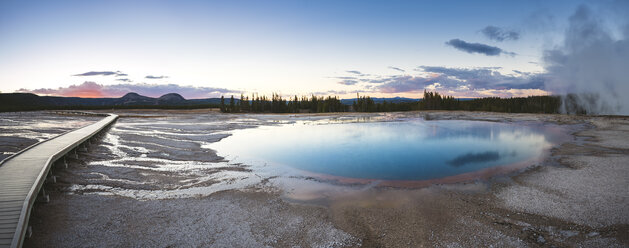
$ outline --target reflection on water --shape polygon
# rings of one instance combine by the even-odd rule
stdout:
[[[477,163],[495,161],[500,159],[500,153],[496,151],[486,151],[488,152],[480,153],[469,153],[459,156],[448,162],[448,164],[452,165],[453,166],[461,166],[472,163]]]
[[[266,127],[235,131],[232,135],[210,146],[221,155],[233,161],[248,163],[261,163],[273,165],[282,165],[313,173],[347,178],[397,180],[422,180],[440,178],[476,171],[492,167],[513,164],[540,158],[552,144],[547,135],[549,131],[541,127],[478,121],[425,121],[416,119],[408,121],[315,125],[299,122],[290,125]]]

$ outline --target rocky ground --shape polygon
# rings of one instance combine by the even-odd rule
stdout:
[[[26,240],[25,247],[155,247],[261,247],[604,247],[628,247],[629,241],[629,118],[621,117],[483,113],[477,112],[419,112],[376,114],[287,115],[229,115],[203,110],[190,111],[125,111],[112,129],[86,153],[71,161],[68,169],[54,168],[60,182],[46,186],[51,193],[51,203],[35,205],[32,215],[33,237]],[[552,150],[552,155],[542,163],[519,172],[493,177],[486,181],[473,181],[411,189],[360,185],[334,185],[314,179],[260,174],[250,166],[230,163],[203,146],[228,136],[231,130],[303,120],[327,122],[392,120],[422,116],[427,119],[459,119],[510,122],[538,122],[571,125],[575,131],[573,140]],[[19,149],[20,142],[4,139],[2,149]],[[40,121],[58,117],[50,114],[38,113]]]

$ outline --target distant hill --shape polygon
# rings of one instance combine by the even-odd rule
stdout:
[[[180,95],[176,93],[168,93],[170,94],[166,94],[158,98],[158,102],[161,103],[181,103],[186,101],[186,99]]]
[[[166,94],[158,98],[154,98],[140,95],[136,93],[128,93],[119,98],[91,98],[69,97],[47,96],[40,96],[30,93],[0,93],[0,111],[40,110],[49,109],[95,109],[140,107],[145,108],[182,108],[205,107],[218,107],[220,104],[220,98],[193,99],[187,99],[176,93],[172,93]],[[228,98],[225,103],[229,103]]]

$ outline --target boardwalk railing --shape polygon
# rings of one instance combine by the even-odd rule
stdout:
[[[85,142],[114,122],[119,116],[110,114],[100,121],[84,127],[61,134],[53,138],[35,144],[7,158],[0,162],[0,247],[21,247],[28,230],[28,223],[32,207],[40,192],[48,174],[53,164],[74,149]],[[46,199],[48,195],[42,194]]]

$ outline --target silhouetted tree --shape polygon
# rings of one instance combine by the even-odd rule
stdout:
[[[231,97],[229,107],[225,106],[223,97],[221,97],[221,112],[250,112],[261,113],[265,112],[280,113],[291,113],[308,112],[312,113],[331,112],[342,112],[350,110],[360,112],[379,112],[425,110],[452,110],[485,111],[517,113],[558,113],[562,102],[559,96],[536,96],[513,98],[505,98],[491,97],[466,100],[460,100],[450,96],[443,96],[437,92],[424,91],[423,98],[417,101],[397,102],[385,101],[377,102],[369,96],[362,96],[358,94],[356,99],[351,106],[344,105],[339,98],[335,96],[319,97],[315,95],[299,97],[295,96],[287,101],[278,94],[273,92],[271,99],[253,93],[251,100],[243,95],[236,106],[235,99]],[[578,109],[574,103],[565,107],[576,113],[584,113],[583,108]],[[567,96],[565,100],[570,104],[571,97]]]
[[[231,112],[231,113],[235,112],[235,101],[233,95],[232,95],[230,99],[229,108],[229,112]]]

